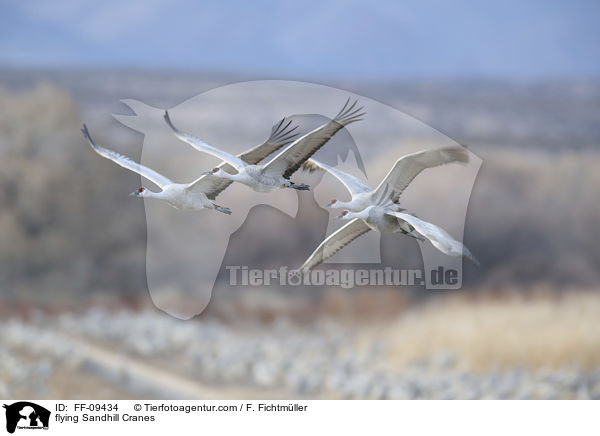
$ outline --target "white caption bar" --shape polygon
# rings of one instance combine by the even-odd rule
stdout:
[[[370,434],[439,434],[476,435],[537,434],[554,435],[575,434],[579,435],[598,434],[597,403],[586,401],[318,401],[247,401],[183,401],[177,400],[149,401],[145,400],[87,401],[5,400],[2,426],[18,435],[103,435],[130,432],[146,435],[183,434],[209,432],[217,434],[305,435],[309,433],[361,435]]]

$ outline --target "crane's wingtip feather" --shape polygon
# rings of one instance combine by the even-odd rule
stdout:
[[[467,253],[469,254],[467,257],[476,268],[480,268],[481,264],[478,259],[474,257],[471,253]]]
[[[467,149],[461,146],[455,147],[448,147],[445,151],[449,159],[453,161],[465,164],[470,161],[470,155]]]
[[[170,128],[175,131],[176,129],[174,125],[171,120],[168,110],[165,110],[164,115],[163,113],[163,118]]]
[[[84,136],[84,138],[88,140],[89,142],[93,144],[93,141],[90,134],[86,124],[83,124],[81,131]]]

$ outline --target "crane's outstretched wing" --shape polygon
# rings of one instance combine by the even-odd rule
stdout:
[[[287,179],[307,160],[329,140],[334,134],[345,126],[355,121],[359,121],[364,114],[362,111],[363,107],[356,108],[357,100],[349,106],[350,98],[334,119],[299,138],[289,145],[268,162],[263,168],[266,173],[278,176],[282,176]]]
[[[263,159],[282,147],[290,143],[297,134],[293,132],[299,127],[291,125],[292,121],[284,118],[273,126],[270,136],[265,142],[254,147],[236,156],[249,164],[257,164]],[[201,176],[189,185],[188,189],[200,189],[211,200],[215,200],[220,193],[233,183],[231,180],[220,178],[208,174]],[[236,168],[225,162],[223,162],[217,166],[226,172],[233,173],[237,172]]]
[[[166,122],[172,130],[177,138],[189,144],[199,151],[210,154],[228,163],[238,170],[247,165],[246,163],[237,156],[216,148],[203,141],[199,138],[181,131],[174,126],[167,111],[165,111],[164,118]]]
[[[420,219],[410,214],[388,210],[386,214],[397,217],[411,225],[415,230],[426,238],[439,250],[443,253],[454,257],[464,256],[478,266],[480,264],[463,243],[452,238],[445,230],[438,226]]]
[[[380,192],[385,185],[390,185],[394,194],[393,201],[396,202],[404,190],[420,172],[425,169],[434,167],[453,162],[459,162],[466,163],[470,160],[467,150],[462,147],[448,147],[438,149],[422,151],[406,155],[398,159],[395,164],[374,191]]]
[[[159,173],[134,161],[126,156],[105,148],[95,143],[91,137],[86,125],[84,124],[81,130],[84,136],[95,151],[102,156],[113,161],[119,165],[136,173],[151,181],[162,189],[165,186],[173,183],[172,181]]]
[[[299,126],[297,125],[292,125],[293,120],[289,120],[284,118],[273,126],[269,137],[265,142],[254,147],[237,156],[245,162],[253,165],[258,163],[265,158],[282,147],[289,144],[297,137],[299,133],[295,133]]]
[[[371,188],[359,179],[349,174],[313,159],[311,159],[302,164],[302,168],[311,172],[320,169],[327,172],[339,180],[353,196],[357,194],[371,191]]]
[[[299,269],[303,271],[307,271],[323,262],[335,254],[348,244],[360,236],[368,232],[370,229],[362,219],[356,218],[350,221],[328,237],[318,246]]]

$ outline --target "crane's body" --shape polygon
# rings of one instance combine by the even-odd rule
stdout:
[[[308,190],[308,186],[303,184],[295,184],[289,180],[277,174],[272,174],[264,171],[262,167],[258,165],[247,165],[240,168],[238,174],[232,174],[220,169],[216,171],[212,170],[204,174],[237,182],[247,186],[257,192],[272,192],[284,188],[291,188],[301,190]]]
[[[192,189],[194,184],[183,184],[173,183],[168,185],[164,185],[162,191],[155,192],[145,188],[141,191],[137,190],[129,195],[166,201],[165,202],[175,208],[185,210],[195,210],[214,209],[226,213],[232,213],[229,209],[217,205],[213,202],[201,191]]]
[[[374,189],[356,177],[338,169],[312,159],[303,164],[303,168],[310,171],[322,170],[333,176],[344,185],[351,195],[351,200],[346,202],[334,199],[324,206],[344,209],[354,212],[359,212],[372,205],[384,202],[393,203],[388,206],[394,209],[399,202],[399,197],[417,175],[426,169],[454,162],[466,163],[469,159],[467,151],[462,147],[447,147],[438,149],[426,150],[406,155],[398,159],[378,186]],[[383,191],[390,188],[389,194],[383,199],[382,195]]]

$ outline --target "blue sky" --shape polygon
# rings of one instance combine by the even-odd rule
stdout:
[[[599,76],[600,1],[446,1],[440,0],[406,1],[250,1],[195,2],[183,0],[149,0],[86,2],[73,0],[55,1],[34,0],[21,2],[0,0],[0,66],[38,67],[144,68],[257,74],[266,78],[293,77],[320,78],[479,77],[514,77],[518,78]]]

